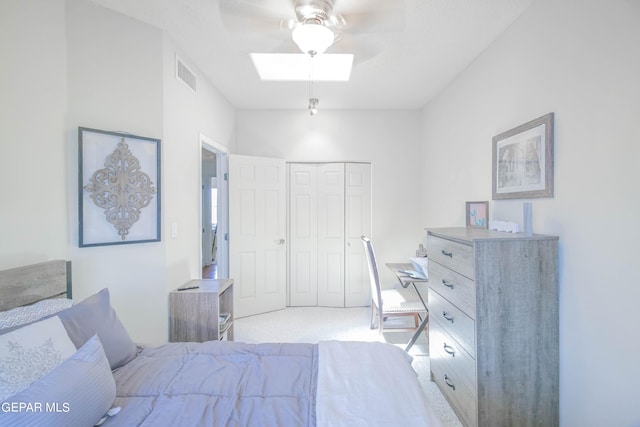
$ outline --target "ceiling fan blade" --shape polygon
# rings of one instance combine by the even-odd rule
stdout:
[[[285,30],[290,20],[295,20],[295,14],[292,9],[290,0],[220,0],[218,4],[221,18],[224,26],[231,32],[254,33],[259,33],[265,35],[275,35]]]
[[[373,58],[379,54],[379,49],[364,41],[358,37],[349,34],[337,33],[336,41],[327,51],[327,53],[350,54],[354,54],[354,65],[361,64]]]
[[[395,32],[399,32],[404,31],[406,27],[407,11],[405,0],[370,0],[366,1],[362,0],[337,0],[334,9],[334,17],[332,21],[336,22],[336,26],[353,34],[362,33]]]
[[[302,53],[297,45],[293,41],[290,37],[284,41],[276,46],[270,53],[277,53],[298,54]]]

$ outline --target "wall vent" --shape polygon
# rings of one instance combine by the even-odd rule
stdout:
[[[180,58],[176,56],[176,78],[181,81],[195,92],[197,87],[197,80],[196,76],[184,63]]]

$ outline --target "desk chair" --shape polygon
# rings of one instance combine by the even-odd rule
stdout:
[[[372,244],[369,238],[361,236],[369,268],[372,301],[371,306],[371,330],[377,326],[380,334],[385,330],[383,321],[390,317],[411,316],[414,318],[415,328],[385,328],[389,331],[402,332],[417,330],[419,323],[419,313],[425,313],[425,307],[415,294],[413,296],[410,289],[381,289],[377,265]]]

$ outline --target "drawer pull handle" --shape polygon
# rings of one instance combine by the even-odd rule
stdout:
[[[451,283],[450,283],[443,279],[442,282],[443,285],[451,289],[453,289],[454,285]]]
[[[444,380],[447,386],[448,386],[454,390],[455,392],[455,386],[454,384],[450,382],[449,378],[446,374],[444,376]]]
[[[453,257],[453,253],[451,252],[445,251],[443,248],[441,251],[443,255],[451,258]]]
[[[450,323],[454,323],[454,317],[451,316],[445,311],[442,312],[442,317],[446,320],[452,322]]]
[[[454,348],[450,346],[445,343],[444,343],[443,347],[445,352],[453,357],[455,357],[455,350]]]

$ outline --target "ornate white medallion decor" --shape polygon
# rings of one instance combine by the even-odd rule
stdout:
[[[106,220],[114,226],[123,240],[125,240],[130,228],[137,222],[140,217],[141,210],[151,202],[156,191],[149,175],[142,171],[138,159],[133,155],[125,141],[122,137],[116,149],[105,158],[104,168],[94,172],[89,184],[85,185],[84,189],[89,192],[91,198],[97,207],[103,208]]]
[[[113,132],[79,127],[79,247],[157,242],[161,240],[161,181],[160,140],[121,132]]]

